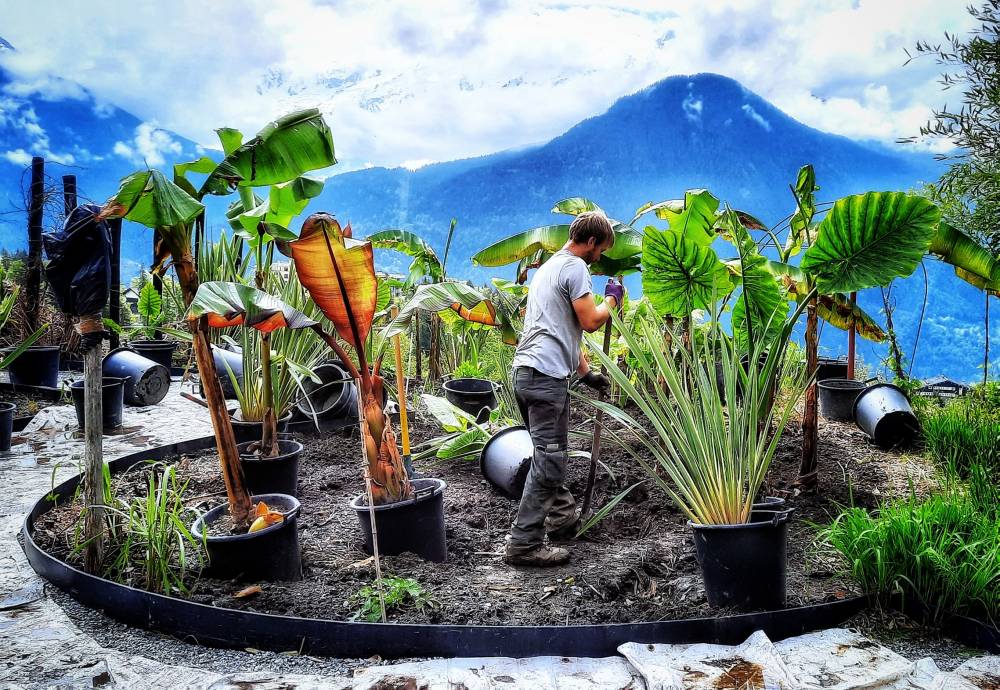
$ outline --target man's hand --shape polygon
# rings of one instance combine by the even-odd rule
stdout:
[[[622,305],[624,298],[624,286],[615,278],[610,278],[606,284],[604,294],[605,299],[613,298],[614,302],[613,306],[616,308]]]
[[[606,392],[610,386],[610,379],[606,376],[591,369],[580,378],[580,382],[600,393]]]

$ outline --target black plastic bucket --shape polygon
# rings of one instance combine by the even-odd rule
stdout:
[[[229,351],[213,345],[212,350],[214,362],[225,398],[230,399],[237,399],[236,390],[233,386],[229,374],[230,368],[241,388],[243,384],[243,366],[242,353]],[[229,370],[225,365],[228,364]]]
[[[102,407],[103,429],[107,431],[116,429],[122,425],[123,419],[123,400],[126,378],[104,376],[102,380]],[[84,379],[73,382],[70,386],[80,429],[85,429]]]
[[[12,403],[0,402],[0,452],[5,452],[10,450],[11,444],[11,438],[13,431],[13,425],[16,406]]]
[[[824,418],[836,421],[854,421],[854,405],[858,396],[866,386],[864,382],[843,378],[833,378],[818,381],[818,396],[819,410]]]
[[[297,497],[297,486],[299,459],[303,450],[303,444],[293,440],[278,440],[279,453],[278,457],[262,458],[248,451],[249,446],[256,441],[240,443],[238,447],[247,489],[252,494],[278,493]]]
[[[57,387],[60,356],[59,346],[31,346],[24,351],[8,368],[11,383],[36,386]]]
[[[489,420],[490,412],[497,407],[496,384],[490,380],[477,378],[459,378],[444,382],[445,398],[454,405],[476,418],[477,423],[483,423]]]
[[[480,454],[480,470],[484,477],[494,486],[507,496],[519,499],[523,493],[525,482],[530,469],[534,448],[529,432],[523,425],[517,425],[499,431],[485,444]]]
[[[749,523],[737,525],[697,525],[689,521],[691,527],[709,605],[715,607],[728,607],[743,611],[781,609],[785,603],[787,560],[787,531],[790,508],[775,511],[755,510]]]
[[[130,342],[129,346],[139,354],[167,368],[168,373],[172,366],[172,356],[178,344],[176,341],[143,339]]]
[[[318,383],[310,379],[304,379],[302,383],[303,393],[296,402],[295,407],[298,414],[310,420],[327,420],[348,417],[357,418],[358,388],[345,369],[339,364],[328,362],[314,368],[313,373],[322,381]]]
[[[858,426],[880,447],[887,448],[905,445],[916,439],[920,432],[920,425],[904,392],[893,384],[881,383],[869,387],[858,395],[853,408],[854,418]]]
[[[206,542],[208,561],[204,574],[221,579],[260,580],[301,580],[301,561],[297,522],[301,506],[295,497],[282,494],[252,495],[253,504],[262,501],[270,507],[283,513],[286,518],[281,522],[253,533],[232,535],[207,536]],[[230,510],[227,503],[211,510],[193,523],[192,532],[196,539],[202,541],[203,525],[210,525]]]
[[[443,494],[447,485],[443,480],[435,478],[411,479],[415,497],[400,502],[374,506],[380,555],[396,555],[406,552],[411,552],[426,560],[434,562],[445,562],[447,558],[446,534],[443,507]],[[360,495],[350,502],[350,508],[356,512],[361,527],[365,552],[373,554],[372,534],[369,508],[366,495]]]
[[[822,381],[828,379],[847,379],[848,363],[846,357],[835,358],[825,357],[819,357],[818,360],[816,374],[816,381]]]
[[[111,351],[104,359],[102,365],[103,376],[125,378],[124,401],[128,405],[143,406],[154,405],[160,402],[168,393],[171,381],[169,368],[127,347],[122,347]]]
[[[238,443],[252,442],[261,440],[263,433],[263,421],[243,421],[240,417],[240,411],[237,407],[230,415],[235,438]],[[283,434],[287,429],[287,425],[292,416],[290,412],[277,420],[277,431]]]

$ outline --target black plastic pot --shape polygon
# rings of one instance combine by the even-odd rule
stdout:
[[[507,496],[518,499],[522,496],[526,479],[530,469],[534,448],[529,432],[523,425],[517,425],[499,431],[485,444],[480,454],[480,470],[484,477],[494,486]]]
[[[880,447],[889,448],[909,444],[920,434],[920,425],[904,392],[894,384],[880,383],[869,387],[859,394],[854,404],[853,410],[854,418],[858,426]]]
[[[139,354],[165,367],[169,372],[172,366],[172,356],[178,344],[177,341],[148,339],[144,339],[129,342],[129,346]]]
[[[242,353],[229,351],[213,345],[212,350],[214,362],[225,398],[230,399],[237,399],[236,390],[233,386],[229,374],[230,368],[241,388],[243,384],[243,368]],[[229,370],[225,367],[228,362]]]
[[[11,438],[13,431],[14,414],[17,406],[12,403],[2,402],[0,405],[0,452],[5,452],[10,450],[11,444]]]
[[[275,494],[252,495],[253,504],[262,501],[270,507],[283,513],[286,518],[281,522],[253,533],[233,535],[208,535],[206,541],[208,564],[204,574],[221,579],[259,580],[301,580],[301,560],[297,524],[300,507],[299,501],[293,495]],[[194,522],[192,532],[195,538],[200,541],[206,525],[210,525],[229,511],[228,503],[211,510]]]
[[[712,607],[728,607],[743,611],[782,608],[785,602],[787,559],[787,535],[788,519],[792,511],[787,509],[772,511],[754,511],[749,523],[737,525],[698,525],[690,522],[708,601]]]
[[[306,378],[302,384],[303,393],[296,402],[295,407],[299,416],[315,421],[339,419],[345,417],[357,418],[357,409],[358,394],[357,387],[345,369],[339,364],[328,362],[314,368],[313,373],[322,381],[318,383]]]
[[[783,509],[787,501],[782,497],[768,496],[764,496],[752,504],[752,511]]]
[[[124,399],[126,404],[140,406],[156,405],[168,394],[171,380],[169,368],[136,351],[126,347],[122,347],[111,351],[104,359],[102,365],[103,376],[125,378]]]
[[[24,351],[8,368],[11,383],[38,386],[56,387],[58,383],[60,352],[58,346],[31,346]]]
[[[251,494],[264,494],[277,493],[297,497],[297,486],[299,459],[304,446],[295,440],[278,440],[279,456],[269,458],[262,458],[248,451],[249,446],[256,441],[240,443],[238,448],[247,488]]]
[[[260,421],[243,421],[240,416],[240,411],[238,408],[231,413],[231,422],[237,443],[243,443],[247,442],[258,441],[262,438],[263,432],[263,423]],[[288,422],[291,418],[291,413],[289,412],[277,420],[277,431],[282,434],[286,431]]]
[[[108,432],[122,426],[123,418],[123,402],[125,379],[117,377],[110,377],[104,376],[102,380],[102,407],[103,429]],[[84,380],[73,381],[70,386],[80,429],[84,430],[85,424]]]
[[[483,423],[489,420],[490,412],[497,407],[496,384],[490,380],[477,378],[459,378],[447,381],[443,385],[446,399],[457,407],[476,418],[477,423]]]
[[[864,382],[843,378],[833,378],[818,381],[818,400],[820,414],[827,419],[837,421],[854,421],[854,405],[859,393],[867,387]]]
[[[825,357],[819,357],[818,360],[816,374],[816,381],[822,381],[828,379],[847,379],[848,363],[846,357],[835,358]]]
[[[381,555],[396,555],[406,552],[411,552],[428,561],[444,563],[447,559],[447,551],[443,504],[443,494],[447,485],[443,480],[435,478],[421,478],[410,480],[414,490],[414,498],[394,503],[374,506],[379,551]],[[355,511],[360,524],[366,553],[373,554],[373,544],[370,513],[366,495],[360,495],[350,502],[350,508]]]

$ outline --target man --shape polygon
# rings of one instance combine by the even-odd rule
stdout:
[[[546,532],[550,542],[572,538],[578,527],[574,498],[563,484],[568,459],[569,379],[573,372],[579,373],[582,382],[599,391],[610,385],[607,377],[590,370],[588,361],[581,351],[582,331],[594,332],[603,326],[623,297],[623,286],[616,281],[608,281],[604,303],[597,305],[592,294],[591,276],[588,267],[614,244],[614,231],[603,213],[596,211],[579,214],[570,227],[568,243],[539,268],[531,281],[523,331],[512,363],[516,400],[534,445],[534,454],[517,515],[507,542],[505,560],[516,565],[551,566],[566,563],[571,555],[568,549],[544,544]]]

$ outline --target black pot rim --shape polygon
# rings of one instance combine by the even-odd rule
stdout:
[[[235,424],[254,425],[261,424],[262,420],[249,421],[235,418],[236,413],[240,412],[239,405],[229,414],[231,423]],[[291,411],[286,411],[286,413],[281,417],[276,420],[279,423],[290,421],[293,415]]]
[[[154,346],[154,349],[164,349],[168,346],[175,348],[179,345],[179,341],[168,340],[164,339],[160,340],[154,339],[138,339],[136,340],[129,341],[128,346],[131,347],[138,345],[145,347]]]
[[[852,390],[863,390],[868,386],[862,381],[858,381],[853,379],[839,378],[832,378],[818,381],[817,386],[822,389],[839,391]]]
[[[444,390],[462,395],[488,395],[495,392],[499,388],[499,384],[489,379],[474,377],[461,377],[463,378],[450,379],[444,382],[442,386]],[[476,391],[462,390],[452,387],[452,384],[462,381],[480,381],[489,384],[491,390]]]
[[[295,522],[301,510],[301,505],[296,497],[286,494],[271,493],[251,495],[251,502],[255,503],[257,498],[267,503],[268,498],[279,496],[293,502],[292,507],[286,511],[281,511],[285,518],[283,521],[252,533],[233,535],[204,535],[207,543],[227,543],[251,540],[260,536],[275,532],[290,526],[295,527]],[[227,503],[211,508],[193,522],[191,530],[196,539],[202,539],[201,525],[212,523],[205,519],[214,512],[227,508]]]
[[[293,455],[301,453],[304,449],[304,445],[300,442],[294,439],[286,439],[278,438],[279,456],[265,458],[261,458],[251,454],[244,454],[239,448],[260,442],[256,440],[236,444],[237,446],[241,463],[252,464],[265,464],[283,460]]]
[[[102,389],[123,385],[131,377],[122,377],[102,376]],[[75,389],[79,389],[84,388],[85,384],[84,379],[80,379],[70,383],[70,388]]]
[[[762,513],[774,513],[775,517],[767,521],[749,522],[740,524],[724,525],[719,525],[697,524],[690,520],[687,521],[688,526],[697,532],[746,530],[774,528],[787,524],[791,515],[794,511],[794,508],[783,508],[776,510],[759,509],[753,512]]]
[[[389,511],[418,504],[431,499],[443,493],[447,487],[447,483],[442,479],[434,477],[423,477],[416,479],[411,479],[410,483],[423,482],[436,482],[437,484],[432,490],[405,500],[387,504],[375,505],[374,510],[376,513],[382,511]],[[369,505],[361,503],[367,499],[367,494],[360,494],[349,501],[349,507],[356,512],[361,513],[368,513],[370,509]]]
[[[485,477],[485,460],[487,452],[491,444],[499,437],[513,431],[520,430],[527,430],[526,426],[522,424],[518,424],[504,428],[492,435],[490,439],[486,442],[480,452],[479,459],[480,471]]]
[[[9,402],[0,402],[0,414],[16,410],[16,404]]]
[[[867,394],[876,389],[887,388],[897,391],[909,402],[909,400],[904,391],[898,386],[891,383],[882,382],[866,386],[858,395],[854,403],[853,408],[854,416],[857,417],[857,408]]]

